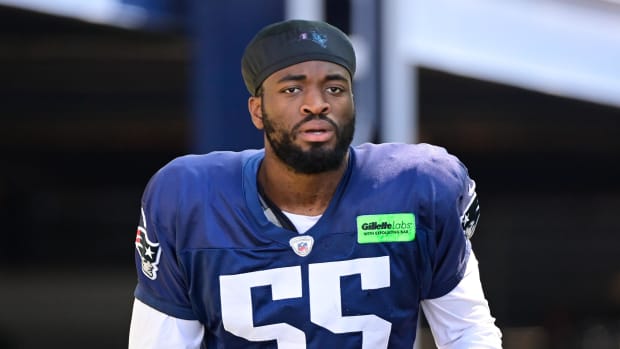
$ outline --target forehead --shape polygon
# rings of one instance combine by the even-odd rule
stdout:
[[[335,63],[323,61],[307,61],[301,63],[295,64],[284,68],[275,72],[266,79],[265,79],[264,84],[273,84],[278,82],[287,77],[293,76],[307,80],[323,80],[330,76],[340,75],[350,83],[350,75],[347,69]]]

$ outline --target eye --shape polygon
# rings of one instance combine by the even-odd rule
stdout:
[[[326,89],[328,93],[333,94],[337,94],[343,92],[344,90],[343,88],[336,86],[331,86]]]
[[[282,90],[282,92],[286,94],[292,94],[300,91],[301,90],[297,87],[288,87]]]

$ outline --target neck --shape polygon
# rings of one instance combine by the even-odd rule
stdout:
[[[267,197],[280,209],[292,213],[313,216],[322,214],[327,208],[346,169],[348,160],[348,154],[345,158],[342,163],[337,169],[316,174],[308,174],[298,173],[283,163],[273,154],[266,153],[258,174],[258,181]]]

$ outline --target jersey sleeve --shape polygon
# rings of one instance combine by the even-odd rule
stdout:
[[[202,348],[204,329],[203,325],[197,320],[187,320],[176,318],[161,312],[135,299],[133,308],[129,334],[128,349],[163,349],[174,348],[197,349]]]
[[[469,238],[473,233],[478,219],[479,210],[474,180],[470,179],[466,167],[455,157],[449,154],[441,148],[439,152],[435,153],[428,170],[432,183],[430,196],[432,200],[428,203],[432,208],[432,229],[430,237],[427,241],[432,275],[423,295],[426,300],[443,296],[456,287],[463,277],[471,249]]]
[[[502,347],[502,335],[500,330],[495,324],[495,319],[491,314],[488,303],[485,297],[480,280],[477,259],[472,251],[469,257],[465,274],[463,278],[456,287],[447,294],[439,298],[422,301],[421,305],[432,332],[437,347],[444,349],[454,349],[477,348],[498,349]]]
[[[135,240],[135,260],[138,278],[138,283],[134,293],[136,298],[147,305],[161,312],[180,319],[193,320],[198,319],[192,309],[188,294],[188,283],[178,261],[176,244],[178,233],[176,227],[176,223],[179,218],[178,205],[179,186],[183,181],[177,167],[169,164],[156,173],[147,184],[142,198],[140,217]]]

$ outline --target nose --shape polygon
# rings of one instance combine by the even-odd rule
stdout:
[[[325,99],[322,93],[317,89],[310,89],[306,94],[302,104],[301,109],[302,114],[307,115],[325,115],[329,113],[331,108],[329,103]]]

